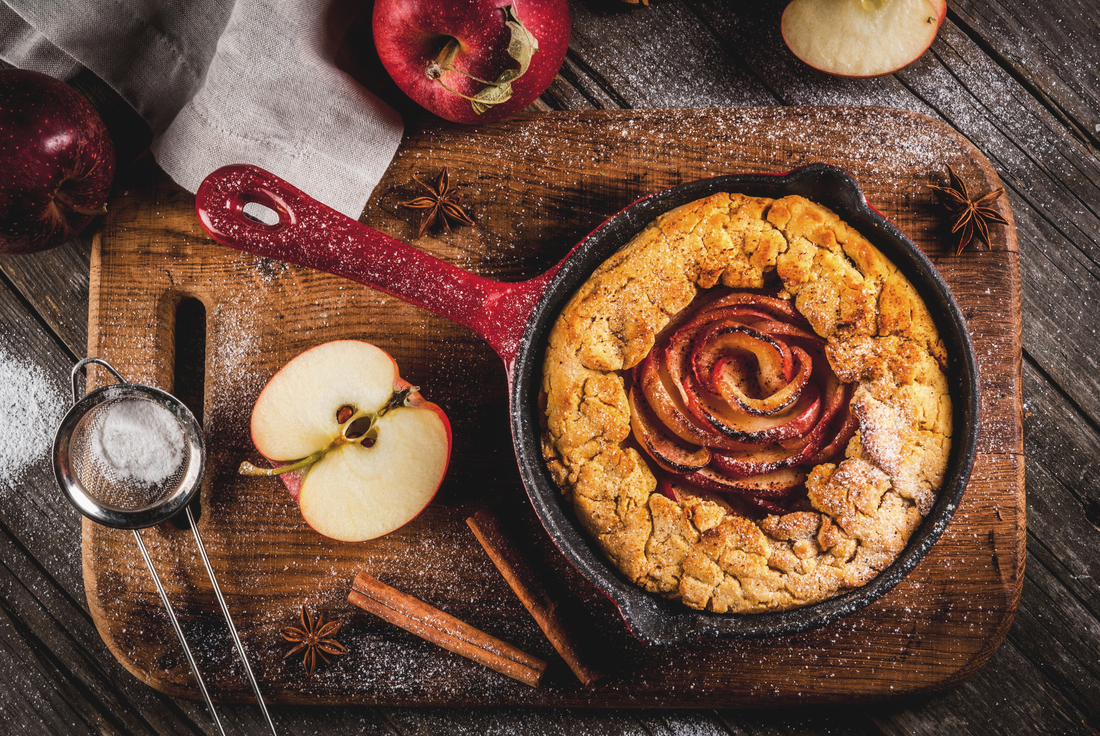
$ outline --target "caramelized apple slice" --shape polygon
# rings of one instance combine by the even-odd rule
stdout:
[[[780,505],[767,500],[753,496],[744,496],[745,500],[757,508],[769,514],[778,515],[783,515],[788,513],[788,509]]]
[[[809,432],[821,415],[822,407],[820,392],[813,384],[808,385],[794,404],[783,413],[771,416],[760,417],[735,412],[718,397],[708,393],[689,377],[683,386],[688,396],[687,406],[696,418],[709,424],[726,436],[741,442],[764,443],[799,437]]]
[[[678,502],[687,497],[694,497],[717,504],[730,514],[741,516],[747,516],[760,511],[772,514],[783,514],[788,512],[782,505],[765,499],[741,493],[720,492],[706,489],[698,485],[686,482],[682,476],[672,479],[662,477],[658,479],[657,491]]]
[[[748,306],[756,309],[769,311],[772,315],[779,316],[790,322],[802,325],[808,325],[807,321],[794,307],[791,301],[762,295],[744,292],[736,292],[715,300],[708,306],[708,310],[731,306]]]
[[[691,355],[691,363],[695,379],[712,391],[717,391],[717,387],[712,383],[714,368],[719,361],[733,354],[743,353],[752,356],[755,361],[736,361],[756,377],[755,381],[765,393],[774,393],[790,381],[794,371],[794,358],[789,348],[772,337],[753,328],[726,320],[710,324],[696,336]],[[756,371],[749,371],[751,362],[756,364]]]
[[[716,452],[712,454],[711,467],[724,474],[739,477],[768,473],[781,468],[807,464],[816,464],[836,455],[837,451],[847,443],[858,426],[858,419],[853,427],[842,421],[839,425],[837,419],[842,409],[846,409],[846,399],[850,395],[843,385],[836,382],[835,389],[827,399],[821,417],[811,431],[802,437],[782,441],[770,447],[734,454]]]
[[[814,455],[808,459],[806,463],[817,464],[830,461],[837,457],[850,441],[859,427],[859,421],[855,413],[848,409],[832,441],[823,447]]]
[[[644,398],[640,401],[638,387],[633,387],[628,395],[631,413],[631,424],[634,436],[653,460],[661,467],[672,472],[686,474],[704,467],[710,462],[711,453],[708,448],[684,444],[666,432],[664,427],[654,415]]]
[[[798,372],[793,378],[772,393],[761,399],[754,398],[745,394],[742,386],[743,376],[737,374],[741,369],[739,362],[729,356],[723,358],[714,366],[712,382],[716,385],[719,394],[732,406],[736,406],[747,413],[759,416],[771,416],[779,413],[795,402],[808,384],[813,371],[813,364],[810,358],[801,348],[796,347],[791,350],[794,357]]]
[[[744,478],[734,478],[726,476],[708,467],[685,476],[685,480],[708,490],[723,492],[734,492],[773,500],[786,498],[805,482],[807,476],[803,471],[793,468],[784,468],[765,474]]]
[[[742,325],[741,320],[753,323],[770,319],[768,315],[758,311],[735,308],[703,311],[677,329],[670,337],[666,346],[660,351],[663,355],[664,363],[676,384],[682,383],[682,373],[691,370],[691,358],[700,335],[717,321],[734,325]]]
[[[753,328],[769,335],[811,344],[818,350],[822,350],[825,344],[825,340],[812,332],[794,325],[769,319],[755,322]]]
[[[744,451],[754,449],[752,444],[738,442],[718,433],[707,425],[701,425],[689,415],[688,410],[682,399],[679,388],[675,386],[667,372],[659,367],[654,350],[639,366],[635,373],[635,385],[640,387],[647,403],[652,411],[667,429],[689,444],[706,446],[729,451]]]
[[[710,465],[715,471],[732,478],[741,478],[768,473],[784,468],[802,464],[820,448],[820,443],[814,443],[809,437],[801,438],[796,446],[786,447],[775,445],[752,452],[735,454],[713,453]]]

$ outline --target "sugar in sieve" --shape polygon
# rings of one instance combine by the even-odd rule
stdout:
[[[195,660],[141,536],[140,530],[168,520],[180,513],[185,513],[231,636],[269,729],[275,734],[274,727],[213,570],[189,505],[202,486],[205,452],[201,428],[192,413],[176,397],[156,388],[129,382],[104,359],[87,358],[79,362],[72,370],[73,404],[58,428],[53,447],[55,477],[62,491],[83,515],[105,526],[132,531],[219,733],[226,734]],[[119,381],[93,390],[81,399],[80,382],[83,370],[92,363],[105,367]]]

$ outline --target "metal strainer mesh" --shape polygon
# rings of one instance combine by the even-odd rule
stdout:
[[[174,425],[175,437],[168,456],[156,452],[164,447],[147,444],[141,448],[134,447],[124,448],[125,456],[120,458],[118,448],[112,446],[112,440],[130,442],[139,438],[127,436],[126,427],[119,427],[117,418],[138,401],[146,412],[162,413],[175,419],[165,407],[140,395],[112,400],[95,405],[77,423],[70,440],[69,463],[73,473],[88,493],[102,504],[128,510],[136,510],[155,505],[178,491],[186,475],[191,453],[178,422]],[[169,468],[168,475],[163,475],[155,471]],[[144,459],[143,468],[138,465]]]

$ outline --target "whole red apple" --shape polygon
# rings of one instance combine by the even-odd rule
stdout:
[[[562,64],[568,47],[571,24],[567,0],[376,0],[373,15],[373,34],[379,57],[395,82],[409,97],[428,110],[448,120],[463,123],[493,122],[523,109],[547,89]]]
[[[104,212],[114,173],[114,149],[107,129],[96,110],[71,86],[50,76],[28,70],[0,69],[0,253],[30,253],[60,245],[79,233],[95,216]]]

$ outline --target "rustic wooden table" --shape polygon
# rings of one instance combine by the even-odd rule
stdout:
[[[1100,483],[1092,470],[1100,453],[1100,372],[1096,323],[1100,260],[1100,15],[1096,3],[950,2],[947,20],[929,53],[901,73],[874,80],[843,80],[816,73],[797,62],[783,47],[777,24],[784,2],[745,3],[656,0],[647,9],[609,0],[571,2],[574,25],[569,55],[556,82],[539,103],[545,109],[728,107],[774,105],[879,105],[913,110],[945,122],[973,142],[992,163],[1006,188],[1018,229],[1023,307],[1023,370],[1029,560],[1019,609],[1005,640],[983,669],[946,692],[857,706],[755,711],[350,708],[278,707],[273,714],[282,733],[366,733],[769,734],[882,733],[1079,734],[1100,732]],[[208,733],[211,723],[203,705],[162,695],[134,678],[111,656],[91,620],[84,595],[78,515],[62,506],[42,444],[53,433],[52,428],[15,437],[2,431],[8,460],[0,470],[0,713],[12,733]],[[69,367],[87,352],[91,232],[58,249],[33,256],[0,258],[0,383],[16,381],[44,405],[67,393]],[[266,730],[255,706],[225,705],[220,708],[231,733],[260,734]],[[133,127],[132,146],[141,149],[140,127]],[[92,95],[102,92],[93,80],[81,80]],[[113,123],[133,126],[122,110]]]

